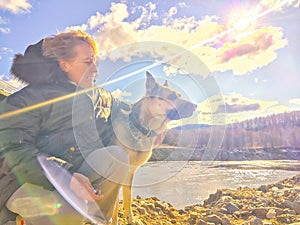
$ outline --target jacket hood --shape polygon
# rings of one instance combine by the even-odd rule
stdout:
[[[43,56],[42,51],[42,47],[43,39],[37,43],[29,46],[25,49],[24,55],[20,54],[16,54],[13,61],[10,71],[16,78],[26,83],[30,84],[34,84],[49,83],[56,82],[60,80],[68,80],[68,76],[65,72],[61,70],[57,61],[51,58]]]

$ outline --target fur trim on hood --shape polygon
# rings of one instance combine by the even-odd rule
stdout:
[[[13,61],[10,71],[16,78],[26,83],[31,84],[35,84],[50,83],[68,79],[68,77],[66,73],[60,69],[58,62],[56,60],[43,56],[42,51],[42,47],[43,39],[38,42],[38,43],[28,46],[25,51],[24,55],[20,54],[16,54]]]

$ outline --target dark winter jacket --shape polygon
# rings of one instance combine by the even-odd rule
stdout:
[[[47,189],[52,190],[53,188],[44,175],[40,166],[37,160],[37,155],[43,153],[60,158],[66,161],[71,165],[70,170],[76,171],[84,159],[84,155],[88,154],[92,151],[103,146],[100,136],[104,135],[108,129],[109,124],[108,119],[113,101],[110,93],[100,88],[88,92],[77,87],[75,84],[68,80],[66,75],[56,66],[43,67],[39,64],[40,69],[26,63],[19,68],[18,60],[15,59],[12,70],[17,77],[27,82],[30,81],[29,85],[17,92],[7,97],[0,105],[0,200],[0,209],[4,205],[10,196],[25,182],[43,186]],[[38,76],[46,78],[33,79],[32,76]],[[95,111],[94,102],[97,102],[98,106]],[[99,100],[93,102],[91,96]],[[39,47],[38,54],[41,47],[35,45],[31,48]],[[40,58],[43,60],[48,63],[47,59]],[[25,55],[20,57],[26,57],[26,51]],[[23,75],[18,76],[18,73]]]

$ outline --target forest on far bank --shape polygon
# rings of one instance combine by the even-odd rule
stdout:
[[[261,117],[237,123],[228,124],[225,126],[192,126],[167,130],[163,145],[168,146],[176,146],[176,148],[166,148],[155,150],[151,160],[160,160],[169,158],[175,160],[188,157],[192,160],[200,160],[205,151],[209,151],[211,146],[216,147],[211,142],[217,139],[220,144],[217,148],[218,154],[216,159],[223,160],[264,159],[300,159],[300,111],[293,111],[293,112],[270,115],[271,116]]]

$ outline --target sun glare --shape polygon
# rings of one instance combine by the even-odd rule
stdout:
[[[238,32],[242,32],[246,31],[255,26],[255,16],[250,12],[244,9],[236,8],[230,14],[228,18],[227,26],[231,29],[232,29]]]
[[[251,24],[251,21],[247,18],[243,18],[239,19],[234,25],[234,28],[238,31],[243,31],[248,29],[246,28],[249,28]]]

